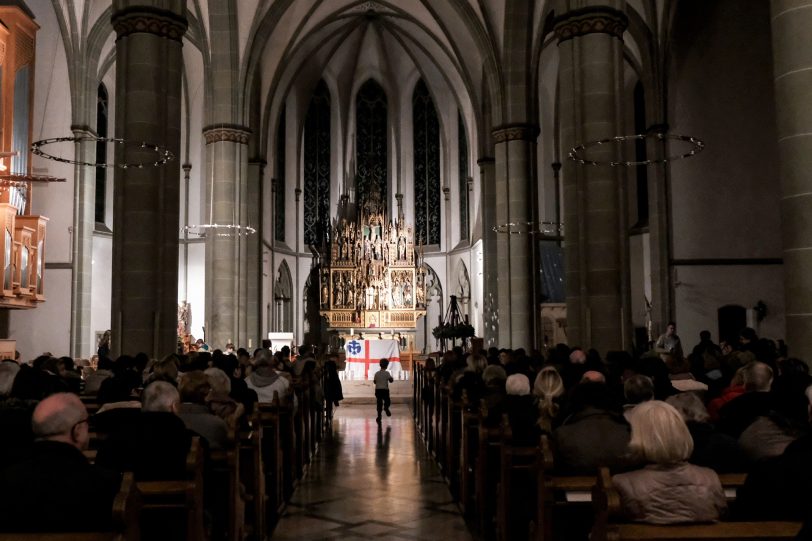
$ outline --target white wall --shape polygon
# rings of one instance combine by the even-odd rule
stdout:
[[[103,332],[111,328],[111,321],[112,277],[111,273],[112,265],[112,235],[94,234],[93,240],[91,300],[92,299],[89,343],[91,347],[90,355],[96,352],[96,342],[95,337],[97,332]]]

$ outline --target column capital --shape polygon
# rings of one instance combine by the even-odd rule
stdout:
[[[71,131],[75,137],[98,137],[97,132],[88,125],[81,125],[75,124],[70,127]]]
[[[609,34],[620,39],[628,26],[628,17],[623,11],[604,6],[594,6],[572,10],[555,19],[554,24],[554,31],[558,39],[559,44],[564,41],[577,37],[595,33],[602,33]]]
[[[523,140],[533,142],[534,143],[540,132],[539,126],[534,124],[520,123],[508,124],[495,127],[492,131],[492,135],[496,144],[514,140]]]
[[[492,165],[496,162],[495,161],[494,157],[488,156],[484,156],[480,158],[479,158],[476,163],[480,166],[488,165]]]
[[[252,132],[249,128],[240,125],[224,124],[210,126],[203,128],[203,136],[207,145],[217,142],[232,142],[247,145],[250,136]]]
[[[147,33],[177,41],[181,41],[188,27],[188,22],[184,16],[172,11],[149,6],[132,6],[114,12],[111,19],[112,23],[117,35],[117,40],[134,33]]]

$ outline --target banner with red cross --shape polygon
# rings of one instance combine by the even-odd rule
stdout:
[[[346,362],[346,371],[353,375],[353,379],[372,379],[379,368],[380,360],[386,358],[391,362],[387,369],[397,378],[396,373],[401,371],[399,345],[397,340],[364,340],[358,339],[349,341],[345,344]]]

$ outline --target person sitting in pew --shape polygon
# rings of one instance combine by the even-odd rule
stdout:
[[[246,379],[247,387],[256,392],[260,403],[269,403],[273,401],[274,393],[278,393],[279,398],[283,403],[290,400],[294,401],[294,410],[296,403],[296,399],[290,380],[279,372],[276,359],[272,357],[269,351],[264,349],[259,351],[255,359],[252,373]]]
[[[505,411],[508,417],[512,434],[512,444],[518,446],[538,446],[539,438],[541,433],[537,423],[538,419],[538,408],[530,391],[530,384],[526,375],[517,373],[509,376],[506,380],[505,387],[506,391],[505,404]]]
[[[118,426],[102,443],[97,455],[96,464],[121,472],[126,471],[133,471],[137,480],[169,480],[182,479],[185,475],[186,457],[191,445],[192,435],[186,428],[184,422],[176,415],[180,400],[177,389],[168,382],[159,381],[148,385],[142,394],[142,405],[141,414],[134,418],[131,423]]]
[[[687,392],[671,396],[666,401],[680,413],[686,423],[693,440],[693,450],[689,462],[696,465],[710,468],[719,473],[737,473],[746,471],[749,462],[739,443],[734,439],[727,435],[718,431],[709,421],[710,417],[702,401],[695,393]]]
[[[711,469],[692,465],[687,462],[693,450],[693,442],[689,431],[681,415],[673,406],[661,401],[649,401],[640,404],[632,410],[630,417],[631,431],[630,451],[647,463],[642,469],[614,475],[611,481],[620,494],[622,507],[630,520],[658,524],[666,524],[717,521],[726,509],[726,498],[718,475]]]
[[[628,453],[628,444],[630,437],[630,427],[613,401],[612,393],[605,383],[587,381],[577,384],[571,394],[570,401],[571,413],[553,433],[553,445],[555,452],[555,468],[558,474],[582,475],[595,473],[599,467],[606,466],[612,469],[628,469],[633,463]]]
[[[812,433],[808,432],[789,444],[780,456],[763,460],[756,464],[749,472],[744,485],[738,491],[732,514],[738,520],[805,520],[808,524],[812,518],[812,494],[809,489],[812,484]],[[812,420],[812,385],[805,390],[810,420]]]
[[[199,435],[207,441],[210,449],[215,450],[225,449],[228,445],[228,427],[225,421],[209,411],[206,401],[211,389],[208,376],[202,371],[192,371],[185,374],[180,384],[179,389],[181,403],[178,409],[177,414],[183,421],[187,428]]]
[[[120,477],[115,473],[90,464],[82,452],[89,445],[88,412],[76,394],[57,393],[41,401],[33,411],[32,427],[36,440],[27,458],[2,470],[0,474],[0,531],[10,532],[93,531],[111,529],[113,501],[120,486]]]
[[[204,372],[208,379],[211,389],[210,393],[206,398],[206,403],[210,412],[220,418],[224,420],[229,428],[236,429],[239,425],[241,419],[245,412],[245,407],[230,396],[231,387],[231,383],[230,379],[225,372],[218,368],[208,368]]]
[[[538,421],[538,426],[543,433],[550,434],[555,426],[557,427],[560,408],[560,403],[565,391],[562,378],[554,366],[547,366],[540,371],[535,379],[533,389],[533,394],[536,398],[539,412]]]

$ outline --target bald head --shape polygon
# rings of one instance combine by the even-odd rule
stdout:
[[[600,372],[592,370],[588,370],[590,371],[586,371],[582,377],[581,382],[605,383],[605,376]]]
[[[89,440],[87,422],[88,414],[84,405],[76,395],[69,393],[59,393],[50,396],[40,402],[35,409],[32,416],[32,429],[36,438],[40,440],[59,441],[70,444],[81,450],[86,448]]]

